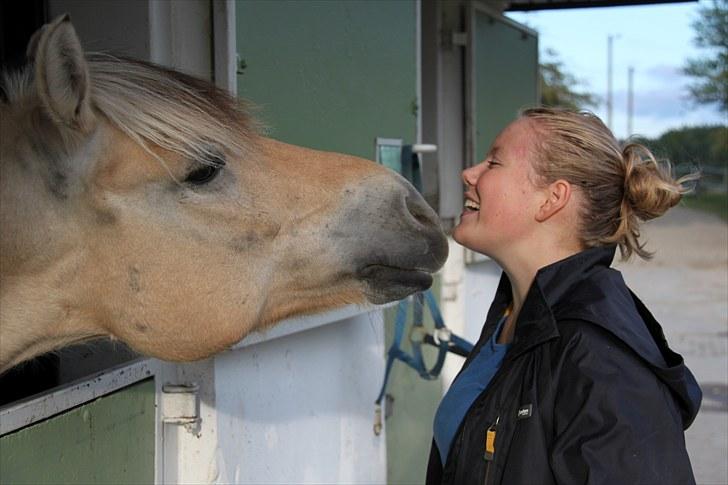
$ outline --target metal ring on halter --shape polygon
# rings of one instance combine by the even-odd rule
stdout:
[[[446,326],[441,328],[436,328],[432,335],[435,344],[439,346],[441,342],[451,342],[452,333]]]

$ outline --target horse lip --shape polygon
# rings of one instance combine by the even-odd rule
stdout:
[[[366,278],[372,275],[372,273],[379,271],[386,271],[406,273],[418,273],[430,275],[436,271],[437,269],[426,268],[422,267],[407,268],[383,263],[373,263],[361,267],[357,273],[361,277]]]
[[[428,270],[416,269],[409,269],[381,264],[371,264],[362,268],[357,275],[365,284],[365,294],[368,300],[375,304],[382,304],[403,299],[409,295],[419,291],[423,291],[432,286],[433,280],[432,272]]]

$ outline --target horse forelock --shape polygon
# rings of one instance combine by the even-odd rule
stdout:
[[[86,59],[90,72],[92,104],[99,113],[113,125],[146,148],[151,144],[177,153],[187,158],[202,162],[214,161],[222,153],[244,154],[251,149],[253,136],[259,131],[259,126],[249,113],[250,107],[209,82],[147,62],[97,53],[86,53]],[[1,102],[9,105],[21,103],[35,94],[33,83],[33,67],[31,63],[20,71],[3,73],[0,79]]]
[[[251,138],[257,131],[257,126],[248,112],[248,106],[210,83],[179,72],[146,62],[93,53],[87,55],[91,81],[91,93],[94,106],[114,125],[140,143],[148,142],[201,162],[214,160],[222,151],[241,154],[249,150]]]

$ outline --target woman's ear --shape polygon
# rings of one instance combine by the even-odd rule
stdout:
[[[566,180],[560,179],[547,186],[544,190],[546,197],[537,211],[536,218],[537,222],[544,222],[566,207],[571,199],[572,195],[572,185]]]

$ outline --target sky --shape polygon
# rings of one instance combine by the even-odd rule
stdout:
[[[555,49],[566,70],[582,82],[580,89],[598,95],[601,101],[600,106],[590,108],[606,122],[607,60],[607,37],[613,34],[613,131],[618,138],[627,137],[627,108],[628,68],[634,67],[634,105],[633,134],[655,137],[670,129],[705,124],[728,124],[728,119],[714,106],[699,106],[688,100],[686,87],[691,79],[680,72],[689,57],[698,57],[705,52],[693,44],[694,31],[691,24],[698,16],[698,7],[706,1],[686,3],[621,7],[569,9],[529,12],[508,12],[507,16],[538,31],[539,35],[539,49],[542,55],[546,49]]]

